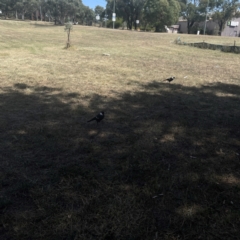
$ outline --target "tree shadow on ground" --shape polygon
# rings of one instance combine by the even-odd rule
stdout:
[[[65,25],[63,24],[55,24],[52,22],[49,24],[43,24],[35,22],[36,23],[31,22],[30,25],[35,27],[38,28],[47,28],[58,27],[62,27]]]
[[[2,239],[161,239],[237,239],[240,233],[240,197],[239,193],[240,181],[240,111],[239,86],[219,83],[197,88],[154,81],[144,86],[137,92],[126,92],[115,97],[103,97],[96,94],[83,99],[79,93],[65,93],[63,89],[16,84],[12,86],[0,89],[0,138],[1,194],[0,202],[1,218],[0,235]],[[105,110],[106,117],[100,124],[86,122],[100,110]],[[88,104],[79,103],[79,99],[87,100]]]

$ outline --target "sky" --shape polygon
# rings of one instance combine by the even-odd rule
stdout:
[[[82,0],[82,3],[86,6],[91,7],[89,8],[95,9],[95,8],[97,5],[101,6],[105,8],[106,6],[106,1],[104,0]]]

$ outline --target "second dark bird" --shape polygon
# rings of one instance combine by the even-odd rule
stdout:
[[[103,111],[98,114],[93,118],[86,122],[90,122],[96,120],[97,122],[97,123],[104,119],[104,112]]]
[[[168,81],[169,83],[175,79],[175,77],[171,76],[173,77],[168,78],[162,81]]]

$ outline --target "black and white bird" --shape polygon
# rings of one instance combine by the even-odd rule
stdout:
[[[104,112],[103,111],[98,114],[93,118],[86,122],[90,122],[96,120],[97,122],[97,123],[104,119]]]
[[[175,77],[171,76],[173,77],[168,78],[162,81],[168,81],[169,83],[175,79]]]

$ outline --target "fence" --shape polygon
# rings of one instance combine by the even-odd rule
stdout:
[[[217,44],[213,44],[207,43],[203,41],[204,42],[194,43],[188,43],[181,41],[180,37],[178,37],[174,42],[179,45],[186,45],[194,47],[196,47],[204,49],[219,50],[225,52],[231,52],[235,53],[240,54],[240,46],[236,46],[236,42],[234,40],[234,44],[233,46],[221,45]]]

